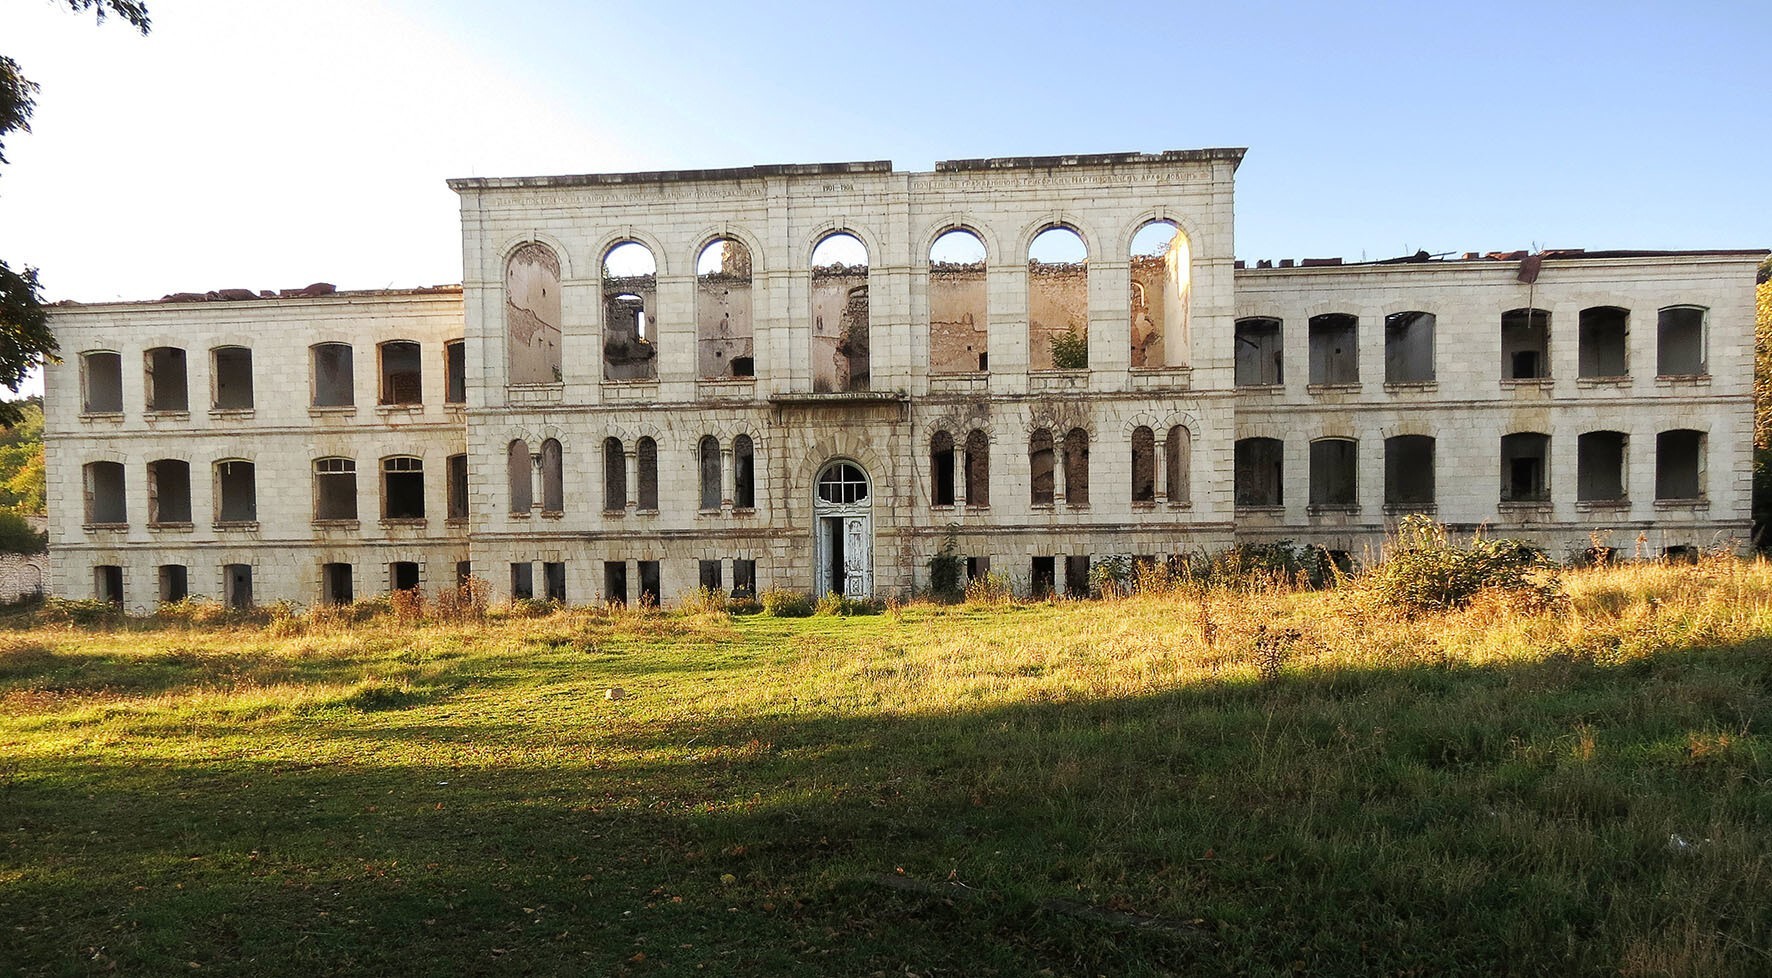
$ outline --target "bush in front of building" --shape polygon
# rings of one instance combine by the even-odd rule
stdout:
[[[1496,592],[1533,607],[1548,607],[1566,599],[1553,563],[1543,551],[1516,540],[1475,537],[1463,545],[1451,541],[1445,527],[1427,516],[1413,515],[1398,522],[1398,539],[1385,561],[1362,578],[1362,585],[1382,603],[1411,612],[1465,608],[1479,593]]]
[[[810,617],[814,610],[814,605],[810,597],[805,593],[782,587],[770,587],[761,594],[761,603],[764,612],[772,617],[785,618],[797,618]]]

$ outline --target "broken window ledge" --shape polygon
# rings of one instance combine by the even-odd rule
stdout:
[[[467,405],[465,399],[445,399],[444,404],[445,409],[465,410]]]
[[[1260,383],[1258,384],[1243,384],[1235,385],[1234,389],[1240,393],[1255,394],[1277,394],[1284,393],[1284,383]]]
[[[1599,499],[1577,500],[1576,505],[1576,512],[1626,511],[1631,507],[1630,499],[1623,497],[1610,499]]]
[[[932,510],[944,512],[950,512],[956,509],[956,503],[931,503],[930,508]]]
[[[660,511],[655,505],[651,507],[638,507],[635,511],[635,515],[641,517],[655,517],[659,515]]]
[[[1285,508],[1283,504],[1238,504],[1235,508],[1235,514],[1239,517],[1262,516],[1284,516]]]
[[[1191,500],[1182,500],[1178,501],[1168,501],[1165,506],[1172,511],[1184,511],[1191,510],[1193,507]]]
[[[144,420],[150,423],[173,422],[188,422],[190,417],[189,409],[150,409],[144,413]]]
[[[966,513],[984,513],[990,511],[990,504],[987,502],[965,504],[963,508]]]
[[[512,511],[507,513],[508,518],[518,520],[526,520],[530,519],[532,514],[529,510],[522,510],[520,511]]]
[[[119,531],[127,530],[129,525],[127,522],[97,522],[83,524],[83,529],[87,532],[96,532]]]
[[[1054,509],[1055,505],[1053,501],[1048,500],[1046,501],[1034,501],[1030,503],[1030,507],[1035,510],[1050,511]]]
[[[1074,512],[1076,511],[1089,510],[1090,504],[1087,500],[1080,502],[1066,500],[1066,508]]]
[[[470,519],[465,515],[452,515],[445,518],[445,526],[450,527],[459,527],[466,526]]]
[[[1387,381],[1382,388],[1388,393],[1437,393],[1438,385],[1437,380],[1425,380],[1423,381]]]
[[[84,422],[120,422],[125,418],[122,411],[114,412],[84,412],[79,415],[79,419]]]
[[[1658,387],[1680,387],[1684,386],[1701,387],[1709,387],[1711,380],[1710,374],[1705,373],[1700,374],[1656,375],[1655,382]]]
[[[385,528],[393,528],[408,527],[423,528],[429,523],[425,517],[384,517],[379,521],[381,526]]]
[[[216,520],[213,525],[214,529],[221,531],[257,531],[260,525],[257,520]]]
[[[1382,507],[1382,511],[1385,515],[1392,516],[1424,515],[1432,516],[1437,514],[1437,505],[1432,502],[1386,502]]]
[[[1502,513],[1530,514],[1537,513],[1549,514],[1554,509],[1549,497],[1537,500],[1504,499],[1498,502],[1498,511]]]
[[[381,415],[408,414],[423,412],[423,402],[383,402],[376,405],[376,412]]]
[[[251,420],[255,414],[255,409],[251,407],[245,408],[212,408],[209,412],[210,419],[225,420]]]
[[[602,512],[603,518],[621,518],[626,516],[626,508],[616,509],[606,507]]]
[[[356,415],[356,405],[314,405],[309,408],[309,416],[318,418],[331,417],[351,417]]]
[[[1628,387],[1633,379],[1627,374],[1621,375],[1587,376],[1577,378],[1577,389],[1613,388]]]
[[[194,524],[190,521],[174,521],[160,522],[150,521],[147,525],[151,531],[163,531],[188,532],[194,530]]]
[[[313,520],[312,524],[316,529],[327,530],[357,530],[360,526],[359,520],[352,518],[327,518]]]
[[[1313,395],[1330,394],[1358,393],[1363,386],[1358,382],[1354,382],[1322,383],[1315,383],[1307,384],[1306,392]]]
[[[1358,514],[1362,510],[1358,503],[1322,503],[1308,505],[1306,511],[1308,516]]]
[[[1658,511],[1686,511],[1697,512],[1708,511],[1710,504],[1708,499],[1703,497],[1695,498],[1655,499],[1654,508]]]
[[[1540,377],[1536,378],[1504,378],[1499,382],[1503,390],[1529,391],[1545,393],[1550,391],[1554,385],[1554,378],[1548,377]]]
[[[544,519],[557,521],[563,519],[564,515],[564,510],[541,510],[540,517]]]

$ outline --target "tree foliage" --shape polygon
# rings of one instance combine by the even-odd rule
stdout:
[[[1754,460],[1752,506],[1755,545],[1763,549],[1770,543],[1768,527],[1772,525],[1772,257],[1759,267],[1756,308],[1754,391],[1755,395]]]
[[[55,357],[58,347],[50,330],[40,294],[36,268],[24,264],[17,271],[0,259],[0,382],[15,393],[30,371]],[[0,163],[5,163],[5,137],[14,132],[28,132],[39,86],[25,77],[17,61],[0,54]],[[147,5],[139,0],[63,0],[72,12],[92,11],[100,23],[113,15],[145,35],[151,30]],[[18,402],[0,402],[0,424],[10,428],[24,417]]]

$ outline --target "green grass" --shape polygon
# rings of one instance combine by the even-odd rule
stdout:
[[[1527,613],[1497,601],[1410,621],[1364,603],[1357,593],[1212,592],[1080,603],[905,608],[874,616],[791,619],[576,611],[458,626],[275,617],[267,623],[60,625],[17,618],[0,640],[0,974],[474,975],[493,974],[981,975],[1348,974],[1766,975],[1772,959],[1772,568],[1718,560],[1697,567],[1585,572],[1571,577],[1569,609]]]

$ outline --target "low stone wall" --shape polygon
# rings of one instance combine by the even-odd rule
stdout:
[[[10,603],[26,597],[36,597],[45,594],[48,572],[48,554],[0,554],[0,603]]]

